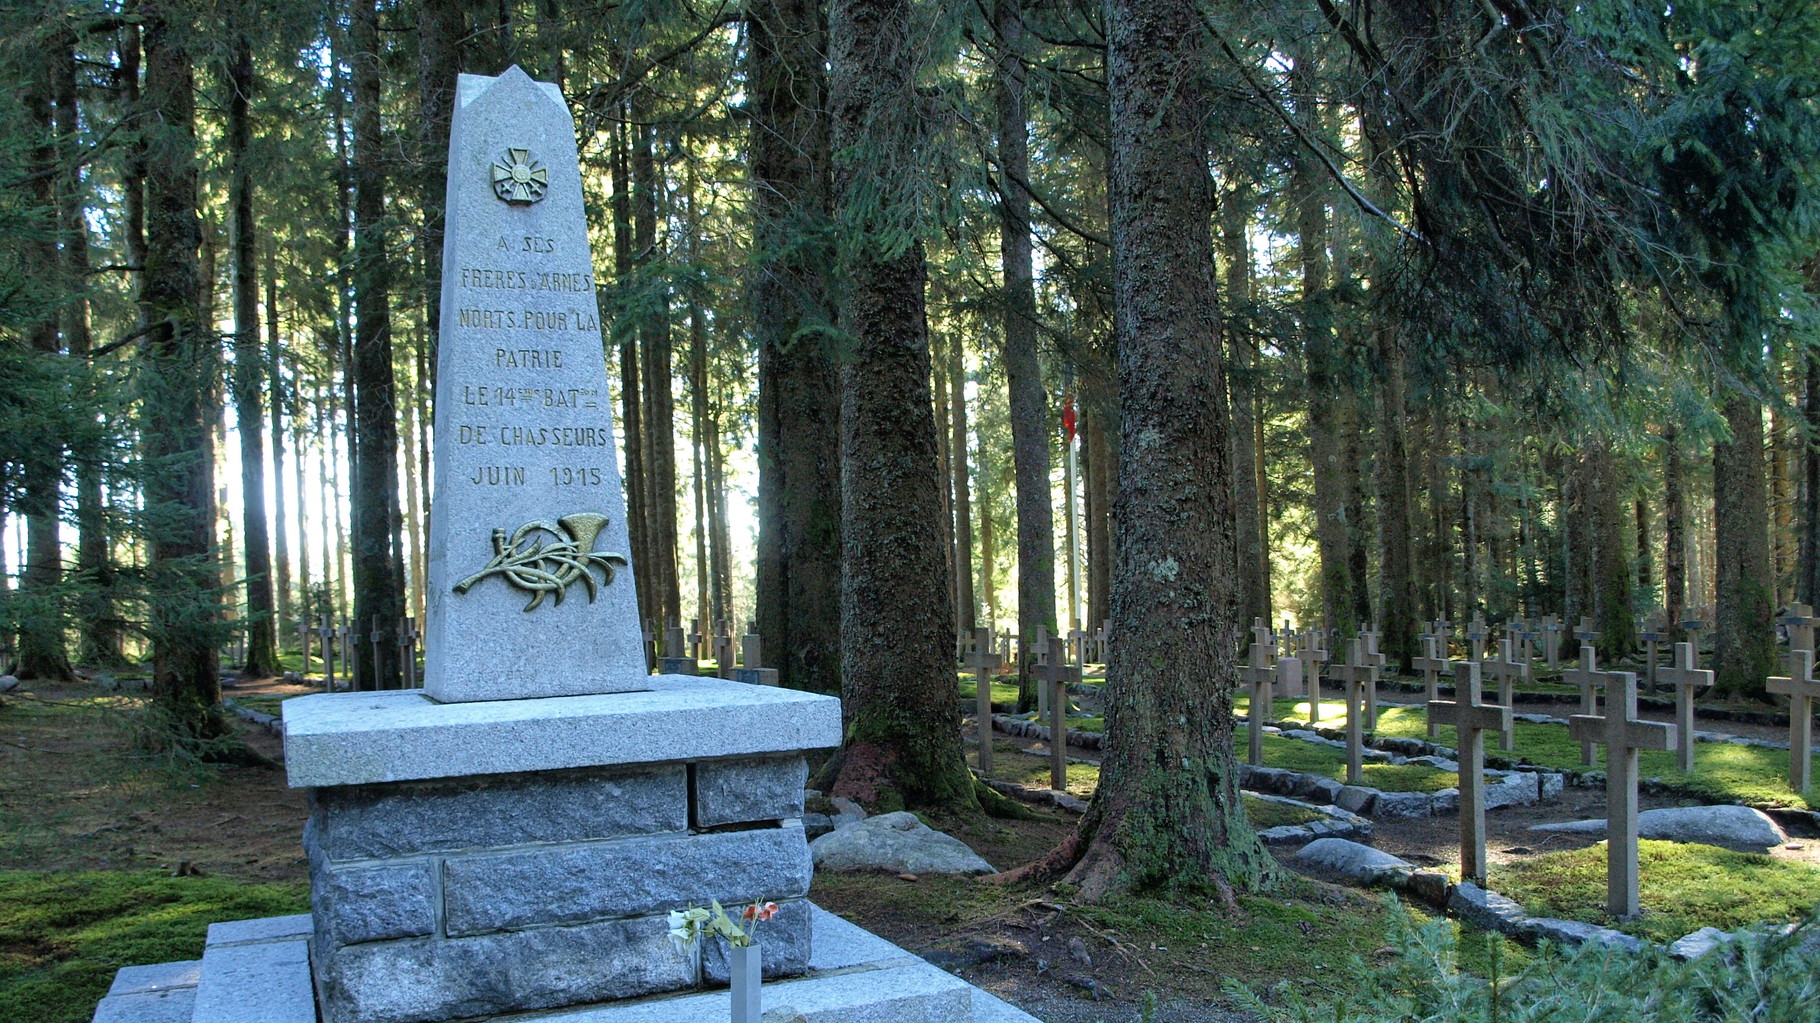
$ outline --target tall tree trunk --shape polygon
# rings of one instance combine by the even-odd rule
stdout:
[[[1255,373],[1256,351],[1245,316],[1252,303],[1252,271],[1249,235],[1252,195],[1250,187],[1241,187],[1226,195],[1220,210],[1222,254],[1226,273],[1226,359],[1231,368],[1227,380],[1232,413],[1230,438],[1236,542],[1240,623],[1272,619],[1271,597],[1268,586],[1268,552],[1263,542],[1262,511],[1258,482],[1259,468],[1255,438],[1258,414]]]
[[[277,603],[277,638],[282,647],[293,623],[297,606],[292,598],[292,581],[288,537],[288,513],[284,424],[287,393],[282,376],[282,345],[278,311],[275,245],[267,244],[265,252],[266,275],[264,282],[267,333],[264,364],[270,403],[269,414],[274,490],[273,561]],[[302,494],[300,490],[297,495],[298,507],[302,508]]]
[[[825,770],[828,792],[874,805],[904,805],[950,811],[978,811],[973,782],[964,760],[953,674],[951,592],[939,518],[944,481],[936,464],[937,432],[930,391],[931,362],[924,312],[923,247],[903,234],[916,215],[898,176],[914,166],[922,127],[917,123],[920,38],[913,25],[911,0],[833,0],[829,15],[829,101],[836,219],[847,235],[841,322],[852,354],[840,371],[842,558],[841,639],[844,712],[849,720],[845,744]]]
[[[194,76],[191,56],[183,44],[193,34],[188,26],[167,24],[163,0],[145,0],[140,7],[145,59],[144,109],[147,122],[145,300],[151,325],[140,363],[140,425],[147,467],[144,494],[146,517],[161,526],[149,538],[147,630],[153,649],[153,698],[173,727],[194,736],[216,737],[226,730],[220,714],[217,645],[220,634],[217,582],[212,565],[214,506],[213,461],[208,457],[210,388],[219,371],[216,346],[200,316],[198,185],[194,123]]]
[[[1387,322],[1376,329],[1379,387],[1378,456],[1377,463],[1378,527],[1381,544],[1381,616],[1378,624],[1383,633],[1383,654],[1404,674],[1413,672],[1412,659],[1418,654],[1416,590],[1411,551],[1412,544],[1410,484],[1406,437],[1404,353],[1400,335],[1395,326]]]
[[[99,436],[83,435],[72,441],[72,453],[76,479],[77,571],[81,580],[78,660],[106,669],[123,664],[123,623],[117,617],[112,593],[115,577],[103,504],[104,457]],[[85,215],[88,193],[81,171],[84,162],[77,83],[79,68],[73,35],[59,39],[55,124],[62,145],[59,190],[64,280],[69,291],[63,314],[64,347],[72,358],[86,361],[93,347],[88,296],[91,266],[89,237]],[[99,396],[90,388],[77,400],[92,401]]]
[[[390,308],[391,268],[384,231],[386,167],[380,120],[383,66],[375,0],[359,0],[352,20],[353,72],[353,139],[356,241],[354,289],[357,312],[353,372],[356,459],[353,509],[355,541],[353,628],[363,640],[372,629],[394,630],[403,612],[397,572],[397,411],[393,376]],[[362,689],[396,689],[402,686],[397,643],[384,641],[362,650],[355,685]]]
[[[932,416],[936,426],[937,469],[943,484],[939,492],[940,515],[939,519],[942,547],[949,565],[948,579],[951,588],[949,606],[956,616],[950,624],[951,633],[958,630],[959,612],[957,605],[958,589],[954,577],[959,565],[955,544],[953,513],[952,475],[950,454],[951,432],[948,427],[949,409],[949,391],[946,367],[945,346],[939,338],[931,338],[931,382],[933,393]],[[926,321],[923,333],[928,334]]]
[[[1800,445],[1803,479],[1800,537],[1795,590],[1796,599],[1811,606],[1820,603],[1820,351],[1808,348],[1804,357],[1805,381],[1802,399],[1803,418]],[[1810,275],[1820,275],[1820,260],[1810,266]],[[1810,289],[1820,290],[1819,282],[1811,282]]]
[[[834,317],[828,286],[829,151],[822,5],[814,0],[758,0],[749,7],[753,131],[751,149],[756,266],[751,291],[753,328],[758,346],[758,535],[754,615],[784,686],[835,694],[841,689],[840,552],[842,548],[838,379],[831,329]]]
[[[655,573],[644,570],[652,551],[646,493],[648,486],[645,433],[637,323],[613,320],[619,343],[622,426],[628,523],[640,623],[658,606],[654,601]],[[634,267],[634,244],[628,128],[621,124],[613,129],[613,151],[611,156],[613,236],[616,281],[622,289],[631,286]],[[599,299],[604,302],[606,293],[602,291]],[[610,322],[604,314],[601,321]]]
[[[730,623],[736,620],[732,597],[731,542],[728,521],[724,455],[721,439],[717,402],[712,406],[709,422],[708,448],[711,485],[711,521],[713,529],[713,572],[712,583],[714,598],[713,616],[716,622],[725,621]]]
[[[446,215],[447,156],[456,89],[461,66],[461,43],[466,34],[466,5],[459,0],[422,0],[418,13],[418,111],[419,131],[417,158],[418,203],[423,220],[421,248],[422,313],[425,327],[424,363],[429,373],[423,384],[427,400],[433,403],[440,331],[440,300]]]
[[[985,625],[996,633],[1000,618],[997,594],[997,575],[996,570],[997,542],[991,497],[997,472],[989,453],[984,431],[982,429],[976,465],[979,488],[975,505],[979,510],[980,559],[978,590],[985,615]]]
[[[967,435],[968,431],[965,389],[964,341],[961,334],[950,337],[948,368],[948,376],[952,390],[952,437],[949,446],[950,453],[956,560],[955,574],[958,632],[970,636],[976,626],[977,610],[973,577],[973,532]]]
[[[1339,373],[1329,285],[1328,220],[1321,174],[1312,156],[1299,150],[1292,161],[1292,180],[1302,275],[1300,308],[1303,351],[1307,377],[1309,447],[1313,478],[1315,530],[1320,564],[1322,624],[1349,636],[1357,631],[1351,556],[1351,531],[1355,526],[1346,516],[1349,497],[1347,406],[1351,390]],[[1293,78],[1299,105],[1313,112],[1316,103],[1305,58],[1298,58]]]
[[[127,257],[134,286],[133,292],[139,328],[143,328],[147,322],[143,294],[146,245],[145,162],[149,131],[142,129],[128,134],[122,165],[122,229]],[[122,29],[118,76],[123,116],[139,117],[141,110],[141,29],[136,21],[128,18]],[[138,10],[137,0],[129,0],[128,10]]]
[[[1678,642],[1685,638],[1681,623],[1685,618],[1686,580],[1686,558],[1685,463],[1676,426],[1671,422],[1663,430],[1664,472],[1663,481],[1664,533],[1663,574],[1664,582],[1663,603],[1671,640]]]
[[[1620,480],[1610,441],[1602,436],[1590,440],[1586,454],[1588,498],[1592,503],[1588,519],[1593,532],[1592,595],[1594,621],[1601,634],[1598,645],[1601,657],[1609,664],[1629,655],[1637,649],[1634,615],[1632,548],[1624,536],[1626,483]]]
[[[640,280],[640,287],[650,292],[645,299],[639,328],[645,426],[642,440],[646,456],[646,519],[650,545],[646,570],[652,574],[654,605],[647,610],[665,622],[680,617],[680,594],[678,584],[672,347],[669,285],[657,282],[654,269]],[[641,268],[654,268],[660,259],[657,225],[663,181],[654,156],[655,130],[650,125],[652,113],[647,95],[635,93],[631,109],[634,135],[631,155],[634,213],[634,263]]]
[[[1715,583],[1715,695],[1765,699],[1765,680],[1776,668],[1762,417],[1760,403],[1746,395],[1730,395],[1722,408],[1732,438],[1714,447],[1715,545],[1717,576]]]
[[[62,683],[75,680],[66,645],[67,616],[63,604],[63,565],[60,538],[60,496],[64,451],[57,442],[43,439],[28,445],[23,459],[23,485],[16,509],[25,516],[26,551],[20,588],[22,607],[16,676]],[[34,140],[29,157],[31,176],[28,201],[49,219],[58,207],[58,164],[52,104],[54,85],[63,67],[56,47],[30,70],[23,98]],[[59,322],[54,302],[29,329],[29,344],[38,361],[48,364],[60,358]],[[44,228],[25,243],[33,263],[54,281],[59,258],[56,234]]]
[[[1454,505],[1450,497],[1449,470],[1452,449],[1449,428],[1452,421],[1445,384],[1433,384],[1426,416],[1429,425],[1428,466],[1426,481],[1431,521],[1429,554],[1426,560],[1433,570],[1432,611],[1438,617],[1451,620],[1455,615],[1454,534],[1455,530]]]
[[[1199,11],[1190,0],[1107,0],[1107,78],[1111,109],[1111,196],[1121,440],[1113,619],[1117,633],[1107,674],[1106,735],[1099,786],[1074,838],[1051,855],[1051,862],[1080,854],[1068,876],[1086,902],[1131,890],[1256,889],[1272,870],[1272,862],[1244,816],[1233,752],[1235,665],[1235,544],[1219,313],[1209,224],[1214,206],[1203,144],[1206,109],[1200,83],[1210,55]]]
[[[1036,707],[1036,682],[1031,673],[1037,655],[1036,644],[1040,630],[1057,633],[1053,521],[1047,405],[1038,356],[1030,220],[1029,170],[1025,74],[1023,66],[1024,0],[995,0],[993,16],[1000,51],[996,54],[1001,257],[1004,293],[1004,352],[1016,486],[1018,572],[1019,710],[1027,711]]]
[[[257,238],[254,225],[253,170],[249,165],[251,144],[250,97],[255,86],[250,39],[243,27],[231,39],[226,69],[232,234],[235,335],[234,398],[239,447],[242,512],[242,538],[246,574],[247,640],[242,675],[249,678],[275,677],[280,671],[276,648],[275,609],[265,489],[264,410],[260,399],[266,364],[258,322]]]

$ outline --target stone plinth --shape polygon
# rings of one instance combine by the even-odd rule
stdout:
[[[812,936],[807,892],[813,867],[800,819],[807,770],[802,752],[839,743],[839,703],[831,698],[696,677],[656,676],[648,692],[442,705],[410,692],[312,696],[286,702],[287,769],[293,784],[311,788],[312,815],[304,833],[313,884],[310,962],[324,1023],[415,1023],[594,1003],[686,989],[726,976],[725,957],[712,950],[698,961],[678,951],[668,939],[667,913],[682,906],[777,901],[782,911],[764,927],[766,976],[794,976],[806,970]]]

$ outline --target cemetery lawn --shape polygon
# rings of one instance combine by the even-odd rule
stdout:
[[[119,967],[200,958],[209,923],[309,911],[308,884],[303,881],[248,883],[214,877],[173,877],[166,871],[99,871],[50,873],[0,871],[0,1019],[38,1023],[86,1023]]]
[[[1730,931],[1753,924],[1797,922],[1814,909],[1820,894],[1820,870],[1806,863],[1703,845],[1644,840],[1639,841],[1639,882],[1643,912],[1635,921],[1611,922],[1601,908],[1606,898],[1606,855],[1604,843],[1521,859],[1496,871],[1492,887],[1522,904],[1529,913],[1607,925],[1657,943],[1671,942],[1706,925]]]
[[[1014,677],[1010,684],[994,680],[990,685],[991,698],[996,712],[1002,713],[1015,712],[1018,699],[1018,690]],[[959,690],[961,700],[967,705],[970,714],[977,698],[977,688],[974,676],[969,673],[962,673],[960,677]]]
[[[1344,781],[1346,772],[1345,750],[1266,734],[1263,745],[1265,765],[1321,775]],[[1421,765],[1396,765],[1368,762],[1363,765],[1365,785],[1389,792],[1434,792],[1458,786],[1458,775]],[[994,746],[994,777],[1029,787],[1048,789],[1050,776],[1048,758],[1030,755],[1001,736]],[[1073,758],[1090,755],[1091,751],[1070,749],[1071,761],[1067,767],[1068,792],[1082,798],[1090,798],[1097,783],[1099,770],[1096,764],[1074,762]],[[1242,758],[1248,745],[1245,728],[1241,725],[1235,732],[1235,744]]]

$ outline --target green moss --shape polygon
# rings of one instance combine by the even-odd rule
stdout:
[[[1527,858],[1500,870],[1495,880],[1498,891],[1523,904],[1532,915],[1557,917],[1607,925],[1658,943],[1669,942],[1707,925],[1731,931],[1751,924],[1795,922],[1811,911],[1820,888],[1820,870],[1807,864],[1702,845],[1643,840],[1639,842],[1639,890],[1644,913],[1633,921],[1614,922],[1605,917],[1602,908],[1606,898],[1606,848],[1604,843]]]
[[[1316,820],[1324,819],[1325,815],[1307,808],[1258,799],[1246,794],[1242,799],[1247,816],[1254,829],[1260,831],[1277,826],[1306,824]]]
[[[1264,764],[1303,773],[1318,774],[1344,781],[1346,776],[1346,751],[1337,748],[1266,734],[1263,741]],[[1363,785],[1391,792],[1434,792],[1458,786],[1458,775],[1421,765],[1396,765],[1368,762],[1363,765]],[[1248,742],[1243,725],[1236,732],[1235,741],[1242,750]]]
[[[1009,712],[1014,710],[1018,699],[1018,691],[1014,680],[1011,684],[995,681],[990,686],[991,699],[996,712]],[[959,694],[963,701],[975,701],[977,697],[977,687],[975,677],[970,673],[960,673]]]
[[[50,873],[0,872],[0,1019],[46,1023],[86,1023],[119,967],[199,958],[209,923],[309,911],[306,884],[248,884],[213,878],[173,877],[157,872],[84,872]]]

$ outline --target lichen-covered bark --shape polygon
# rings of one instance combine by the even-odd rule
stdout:
[[[842,498],[841,654],[848,735],[830,771],[830,792],[878,805],[978,811],[963,756],[952,666],[952,593],[941,519],[943,479],[939,469],[924,313],[924,256],[900,181],[915,164],[919,131],[916,86],[920,35],[911,23],[911,0],[834,0],[829,15],[830,100],[836,219],[843,229],[841,327],[850,351],[840,370]]]
[[[1714,447],[1715,539],[1715,694],[1766,698],[1765,679],[1775,672],[1775,632],[1770,584],[1768,520],[1761,405],[1749,396],[1735,395],[1728,399],[1723,410],[1732,439]]]
[[[1219,310],[1213,281],[1211,186],[1199,138],[1207,108],[1198,77],[1209,56],[1193,0],[1109,0],[1106,10],[1112,134],[1111,185],[1120,412],[1117,548],[1112,597],[1114,630],[1106,694],[1106,740],[1099,786],[1075,840],[1057,855],[1080,854],[1068,876],[1088,899],[1128,890],[1255,888],[1268,879],[1273,863],[1243,816],[1233,749],[1235,547]]]
[[[759,466],[759,529],[756,574],[756,617],[766,650],[784,686],[827,693],[840,692],[840,523],[839,406],[832,310],[826,280],[828,214],[826,82],[823,67],[825,43],[820,4],[811,0],[760,0],[747,10],[751,36],[752,120],[751,160],[756,264],[752,290],[753,328],[759,351],[758,444]]]

